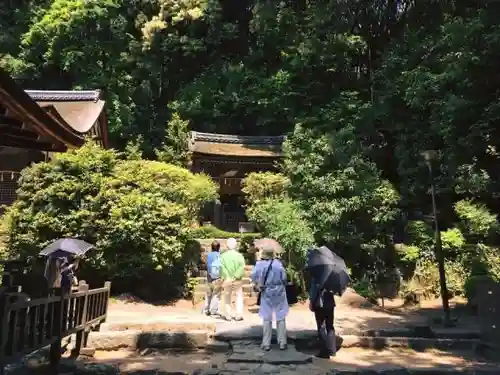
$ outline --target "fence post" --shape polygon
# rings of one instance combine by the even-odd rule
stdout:
[[[84,296],[78,298],[83,298],[83,304],[78,303],[78,314],[79,320],[77,326],[83,326],[76,334],[76,339],[75,346],[72,351],[71,354],[72,357],[77,358],[80,354],[81,350],[86,344],[86,323],[88,304],[88,294],[89,286],[84,282],[80,281],[78,288],[78,292],[85,292]]]
[[[64,296],[60,288],[55,290],[55,295],[59,297],[59,300],[55,304],[54,309],[54,313],[52,317],[53,322],[52,327],[52,338],[55,337],[55,341],[51,344],[50,349],[50,363],[53,369],[57,370],[61,358],[62,340],[62,324],[63,316],[64,300]]]
[[[109,303],[111,291],[111,283],[110,281],[106,281],[104,285],[104,286],[107,290],[107,293],[105,303],[105,314],[103,322],[105,322],[107,318]]]

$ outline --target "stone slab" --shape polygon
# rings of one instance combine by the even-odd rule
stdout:
[[[216,328],[216,324],[213,322],[199,322],[173,321],[166,319],[159,319],[157,318],[153,320],[149,320],[145,319],[141,322],[135,322],[115,321],[102,324],[100,328],[100,332],[125,331],[129,330],[136,331],[152,331],[175,332],[181,330],[185,331],[198,330],[205,330],[214,332]]]
[[[279,350],[275,348],[269,352],[263,351],[259,346],[233,347],[233,353],[228,357],[227,362],[232,363],[257,363],[273,365],[297,365],[311,363],[312,361],[312,356],[299,352],[293,346],[289,346],[287,350]]]
[[[89,335],[88,346],[98,350],[114,350],[126,348],[131,349],[156,348],[176,348],[183,349],[206,348],[208,344],[212,342],[211,337],[211,332],[203,330],[193,330],[188,332],[182,331],[153,331],[147,332],[135,330],[130,330],[126,331],[102,332],[94,332]]]
[[[380,350],[386,348],[405,348],[417,350],[417,351],[430,349],[449,350],[470,350],[474,351],[482,346],[481,340],[471,339],[433,339],[406,337],[372,337],[348,335],[337,336],[337,346],[344,348],[363,348]],[[319,343],[316,336],[315,338],[296,340],[294,341],[297,347],[303,349],[315,349],[319,348]]]
[[[470,329],[438,329],[434,328],[429,331],[428,335],[420,334],[420,332],[410,328],[388,328],[373,330],[365,330],[348,328],[339,330],[344,335],[375,337],[402,337],[425,338],[454,339],[480,339],[481,335],[478,330]],[[303,330],[298,330],[291,333],[293,337],[298,339],[311,337],[316,335],[316,331],[312,329],[305,329]]]

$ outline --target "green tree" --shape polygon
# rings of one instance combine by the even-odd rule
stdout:
[[[182,120],[178,114],[174,113],[170,121],[168,122],[166,134],[164,142],[159,149],[155,150],[158,160],[164,162],[185,167],[189,166],[191,161],[191,153],[188,146],[189,138],[189,121]]]
[[[11,252],[21,257],[33,257],[47,244],[60,237],[78,237],[96,245],[97,250],[91,253],[87,262],[93,273],[93,278],[115,281],[115,291],[137,291],[138,281],[150,277],[159,281],[170,275],[182,275],[184,265],[191,260],[185,258],[189,228],[197,218],[198,211],[203,204],[216,198],[216,186],[207,176],[191,174],[188,170],[165,163],[137,159],[131,160],[121,159],[115,151],[102,149],[90,143],[80,149],[56,156],[52,161],[33,165],[23,171],[16,201],[7,211],[9,233],[8,244]],[[152,293],[165,293],[175,285],[150,289]],[[182,278],[171,280],[182,284]]]

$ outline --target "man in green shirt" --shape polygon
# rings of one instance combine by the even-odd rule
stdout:
[[[227,320],[234,320],[239,321],[243,320],[243,286],[242,282],[245,272],[245,260],[242,254],[237,249],[237,241],[233,238],[227,239],[227,250],[222,253],[220,257],[220,270],[223,292],[223,302],[221,311],[221,315]],[[236,300],[236,311],[233,317],[231,309],[232,311],[231,303],[233,294],[235,294]]]

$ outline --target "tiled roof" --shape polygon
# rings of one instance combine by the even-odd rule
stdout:
[[[96,102],[101,99],[101,90],[66,90],[62,91],[58,90],[25,90],[26,93],[34,100],[38,102],[44,102],[49,101],[53,102],[58,101],[91,101]]]
[[[285,136],[277,136],[273,137],[265,136],[241,136],[221,134],[201,133],[192,131],[190,139],[190,150],[195,153],[211,155],[231,156],[252,157],[270,157],[275,158],[281,156],[282,150],[282,144],[285,140]]]
[[[8,116],[28,126],[28,128],[7,125],[2,128],[3,132],[0,136],[0,141],[4,146],[41,149],[49,151],[63,151],[69,147],[77,147],[82,145],[85,140],[84,135],[90,131],[95,132],[106,148],[107,146],[107,134],[106,117],[104,109],[104,101],[100,100],[101,94],[100,90],[84,91],[64,91],[22,90],[7,72],[0,68],[0,102]]]

